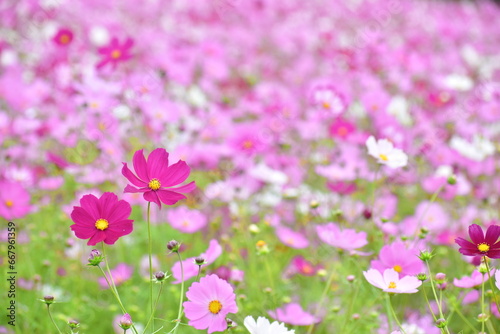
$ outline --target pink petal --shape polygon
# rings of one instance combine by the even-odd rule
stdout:
[[[172,205],[178,202],[179,200],[186,199],[186,196],[182,195],[182,194],[162,189],[159,190],[155,192],[163,204]]]
[[[131,172],[127,165],[127,163],[123,163],[122,171],[122,175],[126,177],[129,182],[138,187],[147,187],[148,185],[149,184],[144,181],[140,180],[136,175]]]
[[[168,169],[161,175],[160,182],[163,187],[167,187],[174,186],[180,184],[186,180],[190,173],[190,169],[184,161],[180,160],[178,162],[168,167]]]
[[[101,218],[101,213],[99,207],[99,202],[96,196],[90,194],[88,195],[84,195],[80,200],[81,207],[88,213],[95,223],[97,219]]]
[[[177,192],[182,193],[188,193],[197,188],[196,187],[195,181],[193,181],[183,186],[169,188],[168,190]]]
[[[472,241],[476,245],[484,242],[484,234],[482,229],[479,225],[475,224],[473,224],[469,226],[469,234]]]
[[[99,203],[101,215],[100,219],[101,218],[103,218],[109,221],[108,216],[109,218],[109,212],[114,206],[118,201],[118,198],[116,194],[109,192],[105,192],[99,199]]]
[[[90,238],[95,234],[96,230],[95,228],[88,226],[80,226],[75,224],[70,226],[71,230],[74,231],[76,237],[80,239],[86,239]]]
[[[150,189],[146,187],[140,188],[138,189],[133,187],[129,185],[127,185],[124,190],[125,193],[143,193],[148,191],[152,191]]]
[[[80,207],[74,207],[73,212],[72,210],[71,217],[72,219],[77,225],[82,226],[94,226],[96,220],[91,217],[87,211]]]
[[[161,208],[161,204],[160,200],[156,191],[148,191],[143,194],[144,199],[147,201],[156,203],[159,207],[160,208]]]
[[[159,179],[162,186],[168,186],[163,184],[164,182],[162,177],[169,168],[168,163],[168,159],[169,155],[164,148],[158,148],[153,150],[148,157],[147,163],[148,173],[150,179],[155,178]]]
[[[136,173],[139,178],[140,179],[148,183],[150,179],[148,175],[147,166],[146,160],[144,156],[143,150],[139,150],[137,151],[136,151],[133,157],[133,163],[134,169]]]
[[[96,232],[88,242],[87,245],[92,246],[96,245],[96,244],[105,240],[106,239],[106,235],[104,231],[98,230],[96,230]]]
[[[113,207],[109,208],[107,213],[106,218],[110,224],[110,225],[116,222],[125,220],[126,219],[130,216],[131,212],[131,207],[129,203],[123,200],[121,200],[116,203],[115,203]]]

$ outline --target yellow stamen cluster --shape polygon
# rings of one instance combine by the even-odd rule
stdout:
[[[95,227],[100,230],[104,230],[108,228],[109,224],[107,220],[101,218],[97,220],[95,224]]]
[[[388,286],[389,289],[396,289],[397,287],[395,282],[390,282]]]
[[[223,306],[218,300],[214,300],[210,302],[208,306],[209,311],[214,314],[218,314],[221,310]]]
[[[6,206],[10,208],[11,207],[13,206],[13,202],[10,200],[6,200],[8,201],[5,201]]]
[[[477,246],[477,247],[480,252],[485,252],[489,251],[490,247],[489,245],[485,243],[482,243]]]
[[[389,160],[387,156],[383,154],[379,154],[379,158],[384,161],[388,161]]]
[[[116,59],[120,58],[121,56],[121,51],[119,50],[113,50],[111,53],[111,58]]]
[[[59,39],[59,40],[62,44],[66,44],[70,42],[70,37],[66,34],[62,34]]]
[[[393,268],[396,272],[401,273],[402,271],[402,267],[399,265],[395,265]]]
[[[156,190],[160,189],[161,185],[160,181],[158,179],[154,178],[149,182],[148,187],[152,190]]]
[[[252,148],[253,146],[253,142],[251,140],[248,140],[244,141],[242,145],[244,149],[248,149],[247,150]]]

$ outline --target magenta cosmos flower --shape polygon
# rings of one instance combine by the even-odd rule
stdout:
[[[183,303],[185,314],[189,321],[189,325],[199,330],[208,329],[209,334],[214,332],[227,330],[226,317],[228,313],[236,313],[238,310],[235,300],[235,296],[233,289],[229,283],[215,275],[210,275],[200,279],[200,282],[194,282],[186,293],[186,297],[190,300]]]
[[[173,187],[185,181],[190,173],[190,169],[184,161],[180,160],[176,163],[170,166],[168,159],[169,155],[164,148],[157,148],[151,152],[146,161],[142,150],[136,151],[133,158],[133,165],[137,176],[131,172],[126,163],[123,163],[122,174],[137,188],[127,185],[124,191],[134,193],[142,192],[145,200],[151,202],[155,202],[161,209],[161,202],[167,205],[172,205],[181,200],[187,198],[181,192],[185,193],[193,191],[196,186],[194,181],[182,186]]]
[[[132,232],[133,228],[133,220],[129,219],[131,211],[131,207],[129,203],[123,200],[119,200],[115,194],[106,191],[99,199],[93,195],[84,195],[80,200],[81,207],[74,206],[71,217],[75,223],[71,227],[77,237],[81,239],[89,239],[87,245],[93,246],[102,241],[110,245],[114,244],[119,238]]]
[[[120,44],[117,38],[112,38],[110,44],[97,50],[102,57],[101,61],[97,64],[97,68],[101,68],[109,63],[110,63],[114,69],[118,63],[123,62],[131,58],[130,50],[134,43],[131,38],[127,38],[123,44]]]
[[[500,258],[500,242],[496,242],[500,236],[500,226],[494,225],[489,226],[486,232],[486,236],[485,236],[481,227],[476,224],[469,225],[469,235],[472,242],[466,240],[462,238],[456,238],[455,241],[460,247],[459,252],[464,255],[469,256],[486,256],[492,258]]]

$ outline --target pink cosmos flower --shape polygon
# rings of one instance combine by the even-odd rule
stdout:
[[[282,242],[286,245],[293,248],[300,249],[305,248],[309,246],[309,242],[307,238],[301,233],[293,231],[293,230],[283,226],[278,226],[275,231],[276,234],[280,240]]]
[[[66,46],[70,44],[72,42],[73,38],[73,32],[70,30],[65,28],[61,28],[52,39],[57,45],[62,46]]]
[[[366,140],[366,145],[368,150],[368,154],[376,158],[378,163],[386,165],[391,168],[395,168],[402,167],[406,166],[408,162],[408,157],[401,149],[394,148],[393,143],[386,139],[381,139],[376,142],[375,137],[371,136]]]
[[[133,267],[128,265],[125,263],[120,263],[114,268],[110,270],[112,279],[116,286],[120,285],[131,278],[133,273]],[[107,283],[105,278],[103,277],[99,277],[98,282],[101,288],[105,289],[109,288],[108,283]],[[106,276],[111,283],[110,278],[106,273]]]
[[[200,279],[200,282],[194,282],[190,287],[186,294],[189,300],[183,303],[185,314],[189,320],[188,324],[199,330],[208,329],[209,334],[214,332],[223,331],[227,329],[226,317],[228,313],[235,313],[239,311],[235,301],[235,296],[233,289],[229,283],[215,275],[209,275]]]
[[[314,276],[321,267],[318,265],[314,265],[310,262],[306,260],[303,256],[299,255],[293,258],[290,263],[288,267],[285,271],[285,276],[291,276],[295,274],[300,274],[306,276]]]
[[[474,270],[471,276],[465,276],[460,279],[455,278],[453,282],[454,285],[461,288],[472,288],[480,285],[488,280],[488,275],[486,274],[482,275],[479,271],[475,270]],[[495,269],[492,269],[490,273],[490,277],[491,276],[495,273]],[[497,272],[496,276],[499,273]]]
[[[500,236],[500,225],[490,225],[488,228],[485,236],[481,227],[476,224],[469,225],[469,235],[472,241],[472,242],[466,240],[462,238],[456,238],[455,241],[460,247],[459,252],[464,255],[469,256],[486,256],[492,258],[500,258],[500,242],[496,242]]]
[[[381,289],[385,292],[394,293],[414,293],[418,292],[417,288],[423,283],[414,276],[405,276],[400,279],[398,273],[393,269],[386,269],[382,275],[378,270],[374,269],[369,269],[368,271],[364,271],[363,273],[368,282],[373,285]]]
[[[28,192],[20,185],[16,183],[8,181],[0,181],[0,216],[8,220],[17,219],[21,218],[27,214],[31,211],[30,200],[30,196]]]
[[[117,38],[113,38],[108,46],[102,47],[98,51],[103,57],[100,62],[96,66],[97,68],[101,68],[110,63],[114,69],[119,62],[125,61],[131,58],[130,50],[134,43],[132,39],[128,38],[121,46]]]
[[[297,303],[289,303],[280,308],[273,311],[268,311],[268,314],[274,319],[278,321],[293,325],[302,326],[307,326],[316,323],[320,322],[320,319],[309,313],[304,311],[301,306]]]
[[[355,132],[356,128],[354,124],[347,121],[340,117],[339,117],[334,120],[334,121],[330,126],[329,131],[330,135],[335,138],[341,139],[345,139],[346,138],[354,132]]]
[[[151,152],[146,161],[142,150],[136,151],[133,158],[133,165],[137,176],[131,172],[126,163],[123,163],[122,173],[134,186],[139,187],[138,189],[131,186],[127,185],[124,191],[133,193],[142,192],[145,200],[151,202],[155,202],[161,209],[161,202],[167,205],[172,205],[187,197],[179,192],[191,192],[196,186],[194,181],[182,186],[172,187],[185,181],[190,173],[190,169],[184,161],[180,160],[176,163],[170,166],[168,159],[169,155],[164,148],[157,148]]]
[[[310,99],[311,103],[318,109],[328,113],[332,115],[339,115],[344,112],[346,108],[346,104],[345,99],[332,85],[328,84],[318,84],[312,89]]]
[[[316,226],[316,230],[319,237],[322,241],[334,247],[340,248],[346,250],[352,250],[363,247],[368,243],[367,238],[366,232],[357,232],[353,229],[347,229],[341,230],[335,223],[329,223],[325,225],[320,225]]]
[[[102,241],[110,245],[114,244],[119,238],[132,232],[133,228],[133,220],[128,219],[131,213],[131,207],[129,203],[123,200],[119,200],[114,193],[106,192],[99,199],[93,195],[84,195],[80,200],[80,207],[75,206],[71,214],[71,218],[76,223],[70,226],[77,238],[86,239],[90,238],[87,245],[93,246]]]
[[[416,275],[425,271],[424,263],[418,258],[419,251],[415,249],[408,249],[403,242],[398,241],[393,243],[394,244],[384,246],[380,251],[379,260],[373,260],[371,263],[371,267],[378,270],[382,273],[387,269],[391,268],[403,276],[410,275]]]
[[[169,210],[167,217],[169,223],[172,227],[181,232],[186,233],[193,233],[199,231],[207,225],[208,221],[207,217],[198,210],[191,210],[181,205],[180,207]]]
[[[205,263],[202,267],[210,264],[214,262],[222,253],[222,248],[216,239],[212,239],[209,244],[207,251],[203,253],[199,256],[205,259]],[[192,257],[182,261],[184,281],[196,276],[198,273],[198,265],[195,264],[194,261],[196,257]],[[172,283],[177,284],[182,282],[181,268],[181,264],[178,260],[172,267],[172,276],[177,280]]]

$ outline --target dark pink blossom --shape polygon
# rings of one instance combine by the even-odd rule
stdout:
[[[58,31],[52,40],[58,45],[61,46],[66,46],[70,44],[72,42],[73,38],[73,33],[70,29],[63,28],[59,30]]]
[[[98,50],[102,57],[101,61],[97,64],[97,68],[101,68],[110,63],[114,69],[118,63],[125,61],[131,58],[130,50],[134,43],[132,39],[128,38],[123,44],[120,44],[117,38],[113,38],[108,46],[103,47]]]
[[[99,198],[91,194],[83,196],[80,200],[80,207],[74,206],[71,217],[75,224],[71,225],[71,230],[75,232],[76,237],[83,239],[89,239],[87,245],[93,246],[100,242],[104,242],[110,245],[114,244],[119,238],[132,232],[133,228],[133,220],[127,218],[131,215],[131,207],[129,203],[123,200],[119,200],[115,194],[106,192]]]
[[[184,161],[180,160],[176,163],[170,166],[168,159],[169,155],[164,148],[157,148],[151,152],[146,162],[143,150],[136,151],[133,158],[133,165],[137,176],[131,172],[126,163],[123,163],[122,173],[136,188],[128,184],[124,191],[132,193],[143,193],[143,196],[146,201],[156,203],[161,209],[161,203],[168,205],[172,205],[187,197],[181,194],[181,192],[185,193],[193,191],[196,186],[194,181],[182,186],[172,187],[180,184],[186,180],[190,173],[190,169]]]
[[[500,258],[500,241],[497,240],[500,236],[500,225],[492,225],[488,227],[485,236],[481,227],[476,224],[469,225],[469,235],[472,242],[468,241],[463,238],[456,238],[455,241],[460,247],[459,252],[464,255],[469,256],[486,256],[492,258]]]

